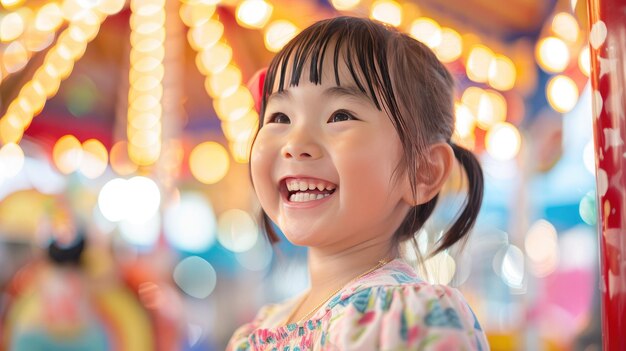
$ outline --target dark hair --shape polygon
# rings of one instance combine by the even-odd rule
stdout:
[[[335,83],[340,87],[339,68],[340,57],[344,61],[356,86],[371,99],[377,108],[387,113],[398,134],[404,151],[400,162],[394,173],[394,177],[408,172],[411,188],[415,195],[418,178],[425,172],[429,172],[426,151],[429,145],[436,142],[448,142],[452,147],[455,156],[465,171],[469,185],[469,192],[458,218],[439,241],[432,255],[442,251],[465,238],[476,221],[483,197],[483,176],[480,164],[472,152],[450,142],[454,129],[454,80],[449,72],[428,47],[396,29],[369,19],[350,17],[339,17],[320,21],[305,29],[288,43],[273,59],[268,68],[262,92],[259,125],[259,130],[263,123],[263,117],[268,99],[275,89],[282,91],[288,86],[298,86],[303,70],[307,69],[309,82],[321,85],[325,59],[332,57]],[[435,208],[439,195],[429,201],[412,208],[394,235],[397,244],[413,238],[415,233],[420,230]],[[274,243],[278,238],[266,213],[261,209],[263,225],[270,241]],[[291,79],[285,83],[287,74]]]

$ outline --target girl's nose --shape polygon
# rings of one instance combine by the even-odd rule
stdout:
[[[322,149],[318,143],[311,139],[307,138],[302,135],[299,136],[293,135],[291,139],[284,145],[281,151],[282,155],[285,159],[290,159],[303,161],[310,160],[314,160],[319,159],[322,155]]]

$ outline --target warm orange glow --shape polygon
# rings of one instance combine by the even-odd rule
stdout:
[[[228,120],[233,121],[240,118],[253,108],[254,104],[253,98],[249,90],[244,86],[239,86],[235,92],[223,98],[214,101],[214,106],[219,118],[222,120]]]
[[[199,54],[197,55],[196,60],[197,66],[202,74],[214,74],[224,69],[230,62],[232,58],[232,48],[228,45],[222,42],[218,42],[210,48],[204,50]]]
[[[236,13],[237,22],[244,27],[256,29],[263,28],[267,23],[272,13],[273,6],[264,0],[244,0],[237,6]]]
[[[216,98],[223,98],[236,92],[242,82],[242,75],[240,69],[232,65],[229,65],[223,70],[207,78],[205,82],[205,88],[211,97]]]
[[[96,139],[89,139],[82,144],[83,151],[83,155],[80,166],[79,168],[82,174],[91,179],[95,179],[104,173],[106,169],[108,161],[108,154],[106,149],[102,143]]]
[[[488,48],[481,45],[477,45],[472,48],[468,57],[466,67],[468,77],[472,80],[476,82],[486,82],[488,79],[489,68],[494,56],[493,52]]]
[[[218,21],[212,19],[205,22],[199,26],[193,28],[189,30],[188,35],[188,39],[190,44],[195,50],[199,51],[204,50],[216,44],[222,37],[224,31],[224,27],[222,23]]]
[[[223,146],[215,142],[204,142],[204,143],[197,145],[192,151],[189,158],[189,165],[192,175],[199,181],[206,184],[214,184],[221,180],[227,173],[230,165],[230,161],[228,153]]]
[[[372,3],[370,17],[377,20],[388,24],[397,27],[402,23],[402,9],[400,5],[396,2],[392,0],[379,0]]]
[[[265,39],[265,45],[268,50],[272,52],[277,52],[293,38],[298,32],[298,28],[292,23],[288,21],[284,20],[278,20],[271,23],[266,27],[264,39]]]
[[[488,75],[488,83],[493,87],[499,90],[505,91],[512,89],[515,83],[516,77],[516,70],[515,66],[512,61],[508,57],[501,55],[497,55],[492,61],[489,68]]]
[[[133,173],[138,169],[137,165],[133,163],[130,159],[128,155],[128,149],[126,141],[119,141],[112,146],[110,153],[110,160],[111,168],[118,174],[122,176],[129,175]]]
[[[69,174],[77,170],[80,166],[82,159],[82,154],[83,152],[81,143],[73,135],[65,135],[57,141],[53,149],[53,159],[56,166],[62,173]]]

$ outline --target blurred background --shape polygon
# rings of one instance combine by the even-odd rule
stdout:
[[[371,17],[395,26],[431,47],[458,80],[455,141],[475,151],[485,169],[486,193],[481,215],[464,252],[447,251],[428,260],[429,280],[459,288],[471,304],[488,335],[493,350],[600,350],[595,182],[586,4],[583,0],[419,0],[184,0],[0,0],[0,339],[0,350],[223,350],[235,328],[252,319],[261,305],[293,296],[307,288],[306,251],[283,240],[273,248],[258,229],[258,204],[249,180],[247,151],[259,119],[255,107],[260,83],[255,75],[292,36],[317,20],[343,14]],[[458,173],[446,188],[442,204],[425,230],[416,234],[424,253],[450,222],[463,198],[463,182]]]

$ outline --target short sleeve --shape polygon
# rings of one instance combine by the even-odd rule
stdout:
[[[488,351],[489,347],[484,333],[473,312],[458,290],[446,286],[422,283],[395,286],[371,287],[357,292],[340,303],[343,308],[339,308],[333,316],[333,320],[327,331],[327,349],[348,350],[394,350],[417,349],[426,351],[459,350],[473,350]]]

